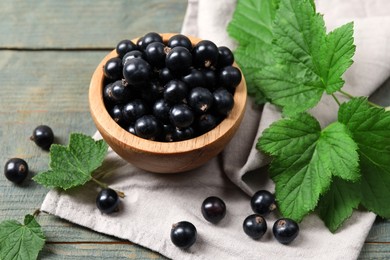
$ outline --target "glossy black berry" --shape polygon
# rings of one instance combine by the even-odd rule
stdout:
[[[273,226],[273,233],[276,240],[283,244],[288,244],[290,243],[298,236],[299,232],[299,227],[297,223],[293,220],[288,218],[281,218],[276,221]]]
[[[177,73],[178,74],[182,74],[188,71],[192,65],[192,56],[190,52],[187,48],[181,46],[177,46],[177,47],[172,48],[167,55],[165,61],[166,67],[173,72]]]
[[[219,222],[225,217],[226,213],[226,205],[223,200],[218,197],[212,196],[210,196],[204,200],[201,206],[201,211],[204,218],[208,221],[214,224],[218,223]]]
[[[28,174],[29,170],[27,162],[22,159],[18,158],[12,158],[7,161],[4,167],[4,173],[6,178],[10,181],[18,184],[24,181],[26,178]]]
[[[258,214],[253,214],[249,216],[244,219],[243,224],[243,229],[246,234],[250,237],[254,239],[259,239],[266,233],[267,229],[267,224],[265,218]]]
[[[131,95],[131,91],[129,86],[128,88],[127,86],[123,80],[118,80],[114,82],[109,84],[107,84],[104,88],[104,97],[105,101],[110,103],[112,104],[116,104],[124,102],[130,99]]]
[[[191,223],[187,221],[180,221],[180,222],[173,224],[171,229],[170,236],[172,243],[176,246],[183,249],[186,249],[190,247],[196,242],[197,236],[197,230],[195,226]]]
[[[227,116],[230,112],[232,109],[234,105],[234,98],[232,94],[227,90],[223,88],[219,88],[213,92],[213,110],[218,114],[223,116]]]
[[[30,138],[35,144],[43,149],[48,150],[53,143],[54,141],[54,134],[52,130],[49,126],[45,125],[39,125],[34,129],[31,137]]]
[[[211,69],[206,68],[202,70],[201,71],[203,75],[204,83],[204,87],[209,88],[207,89],[213,90],[216,88],[217,82],[217,77],[215,71]]]
[[[96,204],[99,210],[103,213],[109,214],[114,212],[118,210],[118,208],[120,201],[119,197],[116,191],[110,188],[105,188],[107,189],[102,189],[98,194],[96,198]]]
[[[134,100],[133,100],[124,105],[122,113],[125,120],[129,123],[134,122],[139,118],[144,115],[148,113],[148,108],[144,101],[140,99],[136,99]]]
[[[227,89],[233,93],[235,89],[241,81],[242,77],[241,71],[237,68],[233,66],[226,66],[221,69],[218,74],[218,85]]]
[[[112,119],[117,123],[121,125],[124,121],[123,112],[123,106],[121,105],[115,105],[108,110],[108,111]]]
[[[168,47],[173,48],[179,46],[187,48],[190,52],[192,49],[192,44],[190,40],[187,36],[181,34],[177,34],[173,36],[168,40],[167,45]]]
[[[252,210],[256,213],[261,215],[265,215],[267,214],[276,208],[275,199],[274,195],[270,192],[266,190],[259,190],[251,197],[251,201],[250,202]]]
[[[123,69],[122,63],[122,59],[118,57],[113,57],[106,62],[103,69],[105,77],[111,80],[117,80],[122,78],[122,67]]]
[[[148,61],[150,65],[156,68],[161,68],[165,66],[166,51],[166,47],[163,43],[159,42],[151,42],[146,48],[145,52],[146,56],[146,60]]]
[[[190,92],[187,98],[188,103],[195,113],[200,114],[202,114],[206,112],[211,108],[213,101],[213,95],[207,88],[199,87],[194,87]]]
[[[155,102],[153,106],[153,115],[161,122],[165,124],[169,123],[170,122],[169,120],[170,110],[171,108],[168,102],[167,103],[164,99],[160,99]]]
[[[169,103],[174,104],[181,102],[185,99],[189,91],[187,86],[183,81],[177,80],[170,80],[164,87],[163,97],[165,101]]]
[[[145,50],[150,43],[157,42],[163,43],[163,40],[161,35],[155,32],[150,32],[146,34],[142,37],[142,40],[139,45],[143,51],[144,50]]]
[[[133,50],[129,52],[124,55],[122,59],[122,64],[124,65],[130,60],[136,58],[146,59],[146,55],[142,52],[138,50]]]
[[[158,76],[160,83],[165,84],[171,80],[175,79],[173,74],[168,68],[165,67],[163,68],[159,71],[159,76]]]
[[[218,60],[219,52],[218,47],[211,41],[207,40],[203,40],[199,42],[193,47],[193,48],[192,52],[194,65],[198,68],[208,68],[216,65]]]
[[[197,131],[199,134],[203,134],[208,132],[216,127],[218,123],[218,120],[214,115],[206,113],[207,114],[203,114],[197,119],[196,123],[196,127]]]
[[[152,69],[149,63],[144,60],[140,58],[134,58],[127,61],[123,68],[123,75],[126,80],[129,84],[136,85],[148,83],[151,79],[152,73]]]
[[[153,115],[144,115],[136,120],[134,124],[134,127],[136,135],[142,138],[147,139],[155,140],[159,136],[161,129],[160,123],[158,121]]]
[[[122,58],[127,53],[133,50],[135,50],[137,49],[137,45],[130,40],[126,39],[124,39],[118,43],[116,47],[116,51],[119,57]]]
[[[200,70],[194,68],[190,70],[188,74],[185,75],[180,79],[184,82],[191,88],[195,87],[204,86],[205,86],[206,83],[205,76]]]
[[[234,55],[230,49],[228,47],[224,46],[220,46],[219,48],[218,46],[218,53],[219,51],[217,67],[220,68],[221,68],[232,65],[234,61]]]
[[[195,135],[195,130],[190,126],[191,127],[181,128],[174,127],[174,130],[173,128],[170,138],[171,136],[171,141],[181,141],[190,139],[194,137]]]
[[[180,104],[173,106],[170,111],[170,120],[173,125],[178,128],[186,128],[190,126],[193,123],[194,119],[194,114],[190,107],[188,105],[184,104]]]

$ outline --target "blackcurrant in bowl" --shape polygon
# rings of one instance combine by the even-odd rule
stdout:
[[[174,79],[180,81],[179,85],[183,83],[189,85],[187,76],[194,70],[187,62],[187,58],[195,52],[189,50],[188,46],[178,45],[170,48],[180,52],[177,60],[174,55],[167,54],[166,58],[170,66],[154,69],[140,62],[131,61],[142,57],[133,58],[126,62],[123,68],[127,78],[128,87],[135,91],[140,91],[130,98],[142,98],[154,95],[159,102],[165,101],[163,108],[161,104],[150,104],[149,100],[145,101],[149,107],[147,114],[154,116],[160,123],[158,126],[153,120],[149,120],[154,126],[148,129],[148,134],[143,138],[129,131],[137,120],[125,123],[127,114],[119,113],[119,120],[112,117],[113,106],[126,107],[130,100],[107,107],[104,96],[104,87],[118,79],[106,77],[103,69],[107,61],[119,56],[114,48],[97,66],[90,83],[89,98],[90,111],[95,124],[102,137],[117,154],[136,167],[152,172],[161,173],[173,173],[189,171],[202,165],[222,151],[235,134],[244,116],[247,94],[245,79],[243,74],[240,82],[234,89],[234,93],[230,93],[228,101],[233,101],[234,105],[230,108],[230,103],[226,105],[225,99],[221,99],[219,94],[211,100],[211,96],[203,91],[197,95],[192,94],[191,102],[185,101],[191,92],[184,91],[186,96],[179,100],[175,100],[169,97],[170,89],[166,91],[165,85]],[[204,76],[204,80],[198,72],[195,78],[208,83],[206,85],[212,93],[218,89],[217,74],[212,71],[219,68],[210,68],[219,64],[214,60],[210,66],[198,69]],[[198,110],[193,112],[193,123],[189,113],[185,113],[184,124],[181,117],[177,118],[177,114],[171,115],[171,112],[178,112],[172,108],[179,105],[175,102],[194,103]],[[156,91],[152,94],[145,92],[149,85],[161,75],[165,75],[160,82],[162,86],[156,86]],[[161,36],[166,46],[169,39],[178,34],[172,33],[162,33]],[[194,46],[202,40],[191,36],[186,36]],[[133,72],[132,64],[143,68],[142,73]],[[166,132],[166,124],[173,124],[178,124],[173,127],[171,132]],[[213,104],[220,112],[213,113]],[[231,65],[239,70],[237,63]],[[137,43],[137,38],[130,41]],[[209,79],[214,79],[212,85]],[[204,116],[198,113],[208,113]],[[176,64],[176,62],[183,62],[183,64]],[[192,89],[196,86],[188,86]],[[184,88],[179,88],[179,92]],[[229,108],[227,113],[225,108]]]

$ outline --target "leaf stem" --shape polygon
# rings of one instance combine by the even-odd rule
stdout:
[[[337,91],[339,92],[345,96],[351,99],[356,97],[354,96],[349,93],[342,90]],[[383,107],[374,103],[370,101],[368,101],[368,105],[369,104],[374,107],[379,108],[383,108]]]
[[[109,188],[109,187],[106,183],[102,182],[97,179],[93,177],[92,178],[91,180],[93,181],[99,186],[104,189]],[[125,196],[124,192],[117,190],[114,189],[117,193],[119,197],[124,198]]]
[[[36,209],[32,215],[35,217],[37,217],[41,212],[41,210],[40,209]]]
[[[341,104],[339,100],[338,100],[336,96],[332,93],[333,94],[331,94],[333,98],[336,102],[338,105],[339,107]]]

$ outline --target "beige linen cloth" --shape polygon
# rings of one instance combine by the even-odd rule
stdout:
[[[269,105],[257,110],[250,99],[243,122],[237,134],[223,152],[204,166],[189,172],[173,175],[154,174],[142,171],[125,162],[110,150],[102,168],[115,173],[105,179],[112,187],[126,192],[126,197],[122,200],[120,212],[109,215],[102,214],[96,207],[95,199],[98,189],[93,184],[67,191],[51,190],[47,195],[40,209],[62,218],[102,233],[129,240],[158,252],[171,259],[246,259],[356,259],[375,218],[375,214],[356,211],[350,219],[334,234],[330,233],[321,220],[314,214],[307,216],[300,225],[300,235],[289,245],[282,245],[273,238],[272,225],[278,216],[274,213],[267,217],[268,231],[261,240],[255,241],[246,236],[242,229],[242,223],[245,217],[253,213],[250,207],[250,195],[258,189],[267,189],[273,191],[274,187],[267,174],[262,168],[270,161],[254,148],[257,139],[263,129],[280,117],[279,110]],[[317,10],[324,14],[328,30],[350,21],[355,21],[355,43],[357,47],[354,63],[345,75],[347,91],[354,94],[368,96],[375,92],[386,80],[390,75],[390,0],[322,0],[317,2]],[[182,32],[215,41],[219,45],[225,45],[234,48],[234,43],[227,35],[226,28],[236,5],[235,0],[189,0]],[[188,250],[182,250],[174,246],[170,240],[170,230],[173,223],[183,220],[191,221],[198,229],[198,241]],[[200,209],[203,199],[212,195],[221,197],[227,205],[227,216],[217,225],[210,224],[203,219]],[[323,126],[336,119],[336,105],[333,100],[324,98],[319,106],[310,111],[319,118]],[[377,100],[389,104],[389,90],[382,91]],[[94,138],[101,138],[98,132]]]

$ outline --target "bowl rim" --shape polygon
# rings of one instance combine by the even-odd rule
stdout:
[[[118,56],[114,48],[100,62],[93,73],[89,87],[89,102],[90,112],[94,122],[98,130],[101,134],[103,138],[108,137],[116,140],[122,147],[143,153],[162,154],[179,154],[205,148],[220,139],[231,131],[234,126],[238,127],[242,119],[246,105],[247,95],[246,82],[243,74],[241,81],[237,87],[234,96],[234,105],[232,110],[225,119],[218,124],[215,128],[204,134],[187,140],[171,142],[164,142],[145,139],[132,134],[124,129],[112,119],[105,107],[103,99],[103,67],[110,58]],[[181,33],[160,33],[165,43],[171,36]],[[201,41],[202,39],[189,35],[185,35],[190,38],[192,43]],[[135,38],[131,40],[135,43],[140,38]],[[241,70],[235,61],[233,65]]]

